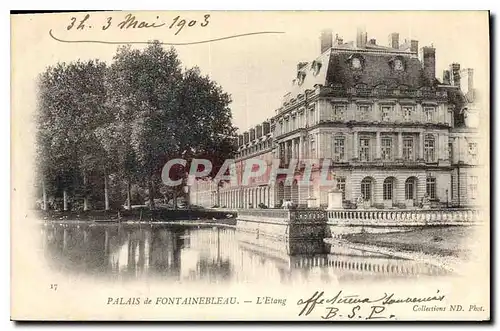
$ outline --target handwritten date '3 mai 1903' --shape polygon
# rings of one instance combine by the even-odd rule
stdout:
[[[95,29],[96,28],[105,31],[111,28],[122,30],[147,29],[166,27],[175,31],[174,35],[178,35],[185,27],[190,28],[197,26],[202,27],[207,27],[210,22],[210,14],[206,14],[198,18],[188,18],[180,16],[180,15],[164,20],[159,16],[157,15],[154,20],[144,20],[140,19],[134,15],[128,14],[121,18],[109,16],[102,21],[102,18],[98,21],[93,19],[90,14],[86,14],[85,16],[81,17],[74,16],[70,18],[70,21],[66,28],[68,31],[73,30],[79,30],[79,31]]]

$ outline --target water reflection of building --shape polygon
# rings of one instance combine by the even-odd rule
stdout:
[[[125,279],[152,278],[164,281],[182,281],[186,282],[199,281],[211,283],[218,282],[236,282],[276,284],[305,284],[319,282],[333,284],[357,280],[384,279],[395,277],[416,277],[424,275],[437,275],[444,272],[439,269],[416,261],[389,258],[386,256],[338,247],[329,248],[322,254],[291,256],[288,243],[263,239],[227,228],[203,228],[119,226],[59,225],[48,225],[42,231],[45,252],[52,265],[60,270]]]

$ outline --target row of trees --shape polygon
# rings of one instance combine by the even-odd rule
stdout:
[[[108,209],[148,201],[153,209],[155,198],[170,198],[182,192],[182,187],[170,188],[161,183],[161,170],[166,161],[172,158],[181,157],[189,161],[193,158],[209,158],[214,165],[212,170],[214,175],[225,159],[231,157],[234,152],[235,130],[231,122],[230,97],[222,88],[208,77],[201,75],[198,68],[183,69],[175,49],[165,49],[157,42],[153,42],[142,50],[133,49],[129,46],[119,47],[110,66],[98,60],[59,63],[48,68],[39,78],[39,95],[37,117],[37,182],[39,183],[40,207],[46,210],[51,204],[63,210],[101,208]],[[170,177],[185,177],[185,169],[176,168]]]

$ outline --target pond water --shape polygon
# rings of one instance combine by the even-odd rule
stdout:
[[[41,229],[41,237],[45,256],[51,267],[59,271],[113,280],[125,281],[132,279],[157,279],[174,282],[254,282],[294,284],[320,281],[324,283],[343,283],[378,280],[409,279],[447,275],[446,271],[437,267],[420,262],[392,257],[371,252],[349,249],[340,245],[328,245],[318,241],[312,242],[286,243],[258,237],[238,231],[232,228],[186,226],[107,224],[73,224],[69,223],[45,223]],[[290,255],[291,245],[299,245],[303,252],[316,252],[312,254]]]

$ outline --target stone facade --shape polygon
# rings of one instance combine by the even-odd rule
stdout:
[[[327,173],[333,173],[346,207],[357,203],[358,207],[373,208],[412,208],[421,206],[424,196],[434,206],[453,206],[474,205],[478,200],[478,182],[477,170],[480,165],[478,147],[480,143],[476,127],[478,110],[471,69],[466,69],[462,74],[468,81],[460,83],[460,64],[453,63],[443,74],[443,82],[435,78],[435,49],[431,47],[418,48],[418,41],[413,40],[400,43],[396,32],[390,35],[389,46],[378,45],[375,40],[366,41],[366,32],[360,32],[356,42],[345,43],[337,36],[333,42],[331,31],[321,34],[321,54],[314,61],[298,63],[296,77],[275,116],[238,137],[237,165],[239,181],[235,188],[227,184],[217,191],[210,187],[212,198],[205,198],[202,205],[235,208],[255,208],[262,204],[268,207],[279,207],[288,200],[301,207],[327,207],[330,186],[321,186],[320,174],[324,160],[332,160]],[[243,186],[240,180],[245,161],[250,158],[264,159],[269,169],[273,159],[279,160],[281,167],[288,167],[293,160],[298,160],[293,183],[286,183],[281,179],[269,184],[269,171],[259,178]],[[313,160],[310,186],[301,185],[306,160]],[[219,200],[213,198],[214,194],[219,195]]]

